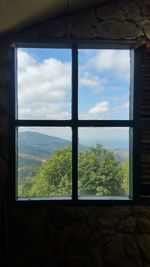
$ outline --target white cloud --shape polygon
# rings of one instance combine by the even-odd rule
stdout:
[[[128,98],[124,95],[121,96],[116,98],[110,96],[110,98],[108,95],[107,99],[103,99],[103,101],[100,101],[94,104],[92,107],[81,113],[79,113],[79,119],[86,120],[98,120],[96,119],[105,120],[128,120],[129,118],[129,102]]]
[[[35,59],[34,59],[29,55],[25,52],[21,50],[18,50],[18,63],[17,61],[18,65],[18,69],[21,71],[25,71],[27,66],[31,66],[35,64],[36,63]]]
[[[103,49],[96,51],[94,56],[90,57],[86,64],[85,63],[85,68],[90,69],[88,68],[93,68],[99,71],[111,71],[120,79],[125,80],[129,80],[130,76],[130,57],[129,50],[113,50],[107,49],[109,50],[101,50]]]
[[[60,119],[69,118],[70,116],[69,112],[71,103],[71,66],[70,62],[63,62],[57,59],[53,58],[46,59],[39,63],[39,62],[28,53],[22,50],[18,50],[18,100],[19,118],[33,119]]]
[[[93,90],[93,92],[99,93],[105,90],[105,88],[107,84],[107,80],[105,79],[103,79],[97,75],[93,74],[95,73],[85,71],[84,69],[80,74],[79,81],[79,88],[83,86],[84,88],[88,88],[87,87]]]
[[[71,66],[70,62],[63,62],[54,58],[50,58],[39,62],[28,53],[22,50],[18,50],[18,88],[19,110],[19,119],[70,119],[71,101]],[[109,70],[114,72],[115,74],[120,73],[119,77],[124,79],[128,71],[125,57],[124,55],[119,63],[119,56],[111,52],[107,55],[106,53],[102,56],[99,51],[97,55],[92,56],[87,65],[87,68],[81,66],[81,70],[79,80],[79,86],[86,88],[90,88],[94,92],[98,93],[105,92],[110,88],[109,84],[109,80],[104,79],[102,75],[92,71],[96,68],[98,71],[105,70]],[[120,109],[113,107],[113,109],[108,105],[111,103],[109,98],[109,104],[106,97],[106,101],[102,98],[103,101],[97,103],[87,110],[86,114],[81,114],[80,119],[113,119],[115,112],[121,112],[121,107]],[[52,128],[44,128],[46,127],[37,128],[27,127],[27,130],[35,130],[47,134],[71,140],[71,129],[66,131],[66,127]],[[102,143],[103,139],[99,139],[99,131],[89,131],[89,128],[86,128],[87,131],[80,133],[81,143],[91,143],[98,142]],[[110,131],[112,135],[112,131],[106,129],[102,131],[102,127],[100,130],[101,134],[105,139],[104,145],[109,142],[113,142],[113,137],[110,141]],[[116,148],[118,138],[120,135],[120,129],[113,134],[116,141],[115,146]],[[126,107],[126,109],[128,104],[125,100],[122,105],[122,109]],[[109,62],[105,62],[107,58],[109,58]],[[90,96],[85,95],[88,100]],[[124,68],[124,72],[120,70]],[[106,138],[106,132],[107,134],[108,138]],[[112,91],[113,84],[111,88]]]
[[[97,114],[104,113],[109,111],[108,101],[104,101],[96,103],[94,107],[90,109],[89,109],[88,113],[91,114]]]

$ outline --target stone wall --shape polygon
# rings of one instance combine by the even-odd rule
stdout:
[[[4,255],[9,255],[8,265],[19,267],[40,266],[63,267],[61,266],[104,267],[112,266],[119,267],[134,267],[138,266],[145,267],[150,267],[150,208],[142,206],[133,206],[129,207],[117,206],[112,208],[106,207],[81,207],[75,206],[71,207],[63,206],[24,206],[17,207],[8,205],[8,191],[10,180],[9,165],[9,161],[10,141],[9,143],[10,131],[9,125],[12,81],[12,68],[13,62],[10,44],[12,40],[41,41],[55,39],[59,40],[82,39],[112,40],[145,41],[147,42],[150,38],[150,2],[145,0],[141,1],[135,0],[118,1],[113,4],[100,6],[67,16],[63,16],[40,24],[9,36],[0,43],[0,169],[1,173],[0,178],[0,225],[1,231],[0,246],[1,252],[3,246]],[[6,261],[3,257],[2,262],[5,267]]]
[[[25,209],[20,208],[12,209],[9,215],[9,246],[11,258],[11,264],[17,267],[22,266],[34,266],[38,267],[43,266],[49,266],[53,267],[57,266],[74,267],[110,267],[150,267],[150,207],[114,207],[110,208],[90,207],[56,207],[34,208],[28,207]]]
[[[52,20],[49,20],[36,26],[30,28],[18,33],[18,37],[38,39],[44,38],[48,39],[54,38],[77,39],[87,39],[110,40],[150,40],[150,2],[147,0],[127,0],[125,1],[115,1],[115,3],[110,4],[97,7],[80,12],[69,15],[59,17]]]

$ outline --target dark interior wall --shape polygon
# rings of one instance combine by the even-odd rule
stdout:
[[[123,267],[149,266],[150,258],[149,252],[150,246],[150,208],[141,206],[133,207],[101,207],[62,207],[59,206],[51,208],[24,208],[12,209],[9,215],[9,246],[11,258],[11,264],[15,262],[15,266],[63,266],[70,267],[81,266],[94,267],[111,266]]]
[[[22,36],[22,38],[38,40],[45,39],[54,38],[77,39],[84,39],[117,40],[141,40],[150,39],[150,4],[148,0],[128,0],[126,1],[115,1],[115,3],[103,5],[96,8],[89,9],[66,16],[61,16],[52,20],[40,24],[18,33],[19,40]]]
[[[10,130],[9,126],[11,97],[13,73],[13,58],[12,49],[10,45],[14,40],[30,42],[31,41],[50,41],[54,38],[58,40],[82,39],[115,40],[119,41],[121,40],[141,42],[141,41],[148,42],[150,35],[150,5],[149,1],[120,1],[117,3],[91,9],[81,12],[73,14],[70,17],[64,16],[48,21],[12,35],[2,40],[0,44],[0,150],[0,169],[1,173],[0,186],[0,229],[1,235],[0,244],[4,257],[1,259],[4,265],[9,264],[9,266],[50,266],[54,267],[65,266],[92,266],[105,267],[109,266],[122,267],[150,266],[150,210],[149,206],[140,205],[104,207],[96,206],[81,207],[75,206],[69,207],[60,205],[54,206],[14,206],[8,205],[9,187],[11,176],[9,170],[10,136]]]

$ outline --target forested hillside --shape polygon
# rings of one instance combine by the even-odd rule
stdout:
[[[72,165],[71,142],[63,139],[32,132],[20,132],[18,140],[19,148],[18,171],[18,192],[19,196],[71,196],[71,181]],[[91,196],[101,196],[110,195],[124,196],[128,195],[128,178],[129,176],[127,151],[116,150],[112,151],[104,148],[99,144],[94,147],[86,147],[82,145],[79,145],[78,165],[79,187],[79,195],[84,196],[88,195]]]
[[[24,132],[20,132],[18,136],[18,183],[19,191],[27,181],[31,180],[35,175],[41,166],[42,162],[43,162],[52,156],[53,153],[59,149],[67,146],[71,146],[71,142],[60,138],[43,134],[35,132],[25,131]],[[80,144],[79,145],[79,149],[80,151],[84,151],[88,148]]]

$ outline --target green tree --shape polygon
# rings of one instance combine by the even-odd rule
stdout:
[[[121,166],[123,174],[123,180],[122,184],[125,194],[128,195],[129,189],[129,161],[125,160],[127,161],[123,161],[121,164]]]
[[[84,153],[80,153],[79,156],[79,193],[84,196],[85,195],[103,196],[108,195],[106,196],[124,195],[125,193],[123,186],[123,173],[120,162],[118,162],[115,158],[114,153],[110,151],[105,149],[99,144],[97,144],[96,147],[91,147]]]
[[[116,160],[113,152],[105,149],[99,144],[97,144],[96,147],[92,147],[88,148],[85,152],[79,152],[78,158],[79,192],[79,196],[115,196],[126,195],[128,190],[126,185],[127,177],[126,165]],[[71,166],[72,158],[71,151],[71,147],[65,147],[55,152],[51,158],[42,164],[41,168],[35,176],[30,183],[26,183],[21,193],[22,196],[71,196],[71,173],[72,171]]]
[[[26,183],[22,190],[21,195],[26,196],[67,196],[71,195],[71,149],[70,147],[66,147],[64,148],[56,151],[50,159],[43,163],[38,173],[37,174],[30,183]]]

